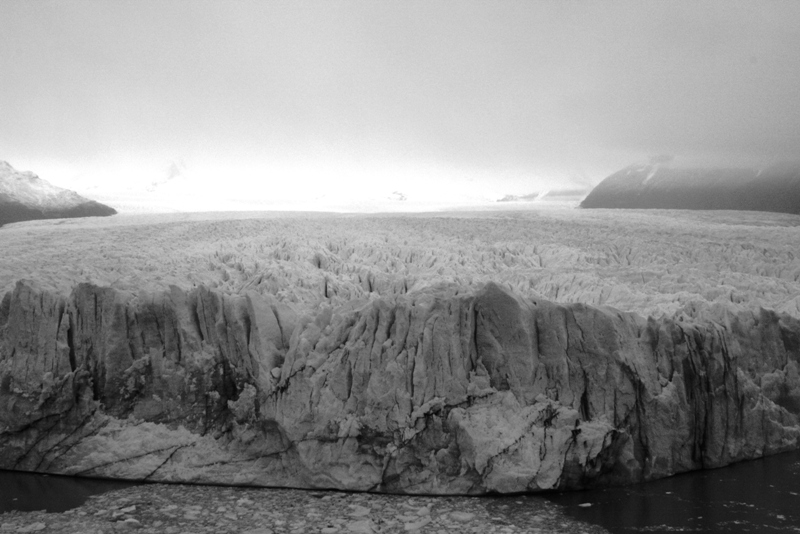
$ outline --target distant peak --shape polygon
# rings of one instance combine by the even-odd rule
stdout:
[[[4,161],[0,161],[0,176],[3,176],[17,173],[13,166],[11,166],[8,162]]]
[[[644,209],[747,210],[800,214],[800,168],[772,166],[759,169],[749,168],[702,167],[679,167],[667,166],[656,163],[649,165],[632,165],[609,176],[594,188],[580,205],[585,208]]]
[[[18,179],[25,179],[28,181],[34,181],[41,180],[39,176],[34,173],[30,171],[19,171],[15,169],[12,165],[5,161],[0,161],[0,177],[6,178],[11,177]]]
[[[177,178],[184,176],[187,169],[186,163],[182,160],[178,162],[173,161],[168,167],[162,177],[151,182],[147,187],[147,191],[152,192],[159,188],[161,186]]]
[[[109,207],[83,197],[73,191],[55,186],[30,171],[18,172],[6,161],[0,161],[0,225],[25,220],[114,214],[116,211]]]

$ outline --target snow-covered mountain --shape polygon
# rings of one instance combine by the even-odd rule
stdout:
[[[581,204],[583,208],[674,209],[689,209],[712,210],[722,209],[776,212],[800,214],[800,166],[786,165],[774,166],[761,169],[733,168],[673,168],[656,164],[630,166],[609,176],[594,188]]]
[[[581,200],[588,192],[588,188],[570,188],[566,189],[549,189],[524,195],[515,195],[509,194],[497,200],[497,202],[525,202],[561,200]]]
[[[105,216],[117,214],[113,208],[83,197],[73,191],[54,186],[30,171],[22,172],[15,170],[8,162],[0,161],[0,225],[27,220],[95,216]]]

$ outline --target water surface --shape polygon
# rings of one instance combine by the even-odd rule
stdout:
[[[516,515],[521,520],[536,507],[527,501],[546,498],[560,506],[568,517],[603,527],[613,533],[719,532],[723,533],[770,532],[800,532],[800,450],[758,460],[740,463],[721,469],[693,472],[657,481],[637,485],[579,492],[489,498],[487,504],[497,516],[511,519]],[[132,486],[132,482],[67,477],[5,471],[0,471],[0,513],[12,510],[61,512],[81,505],[91,495]]]
[[[131,482],[102,479],[83,478],[0,470],[0,513],[16,510],[23,511],[32,511],[43,510],[49,512],[62,512],[79,506],[84,503],[89,496],[132,486],[137,483]]]
[[[652,482],[625,487],[547,495],[550,500],[562,506],[570,517],[602,526],[614,533],[650,532],[655,533],[680,532],[716,532],[733,533],[756,532],[800,532],[800,450],[758,460],[742,462],[725,468],[688,473]]]

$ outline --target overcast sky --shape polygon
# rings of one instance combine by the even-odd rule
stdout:
[[[431,1],[44,1],[0,0],[0,159],[65,186],[101,176],[109,183],[168,174],[172,164],[206,175],[245,174],[272,187],[288,181],[358,187],[379,184],[390,188],[412,176],[490,190],[521,192],[556,182],[598,181],[612,171],[655,154],[675,154],[680,159],[736,163],[797,158],[800,136],[800,2],[747,2]]]

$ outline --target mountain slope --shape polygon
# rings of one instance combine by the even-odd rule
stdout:
[[[113,208],[85,198],[72,191],[54,186],[31,172],[19,172],[6,162],[0,161],[0,225],[27,220],[115,215],[117,212]]]
[[[580,205],[584,208],[673,209],[717,210],[721,209],[777,212],[800,214],[800,167],[777,166],[759,170],[751,169],[687,169],[667,168],[656,165],[634,165],[612,174],[595,187]]]

